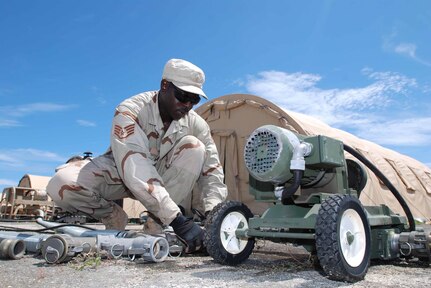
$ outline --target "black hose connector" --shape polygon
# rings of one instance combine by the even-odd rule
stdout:
[[[407,203],[404,199],[401,194],[383,174],[379,169],[366,158],[350,146],[343,144],[345,150],[359,160],[369,168],[376,176],[376,177],[380,179],[392,193],[400,204],[406,214],[409,224],[410,231],[414,231],[416,230],[414,218],[412,213]]]
[[[293,182],[291,186],[287,187],[284,188],[282,194],[281,201],[283,205],[294,204],[293,199],[292,197],[297,190],[300,186],[301,180],[303,176],[304,171],[302,170],[293,170]]]

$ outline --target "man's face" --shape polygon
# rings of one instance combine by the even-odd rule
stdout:
[[[168,81],[168,89],[167,87],[165,98],[163,102],[162,108],[165,109],[169,117],[173,120],[178,120],[186,115],[193,107],[195,105],[200,101],[200,96],[196,94],[190,93],[182,90],[178,88],[173,84]]]

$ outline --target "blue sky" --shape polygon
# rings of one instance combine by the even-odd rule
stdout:
[[[231,93],[249,93],[263,97],[287,109],[314,116],[333,126],[407,155],[431,166],[431,100],[431,1],[262,1],[246,0],[216,1],[74,0],[0,0],[0,188],[16,184],[25,173],[52,176],[55,168],[71,156],[89,150],[98,156],[108,148],[110,126],[115,106],[124,99],[143,91],[158,89],[164,63],[171,58],[183,58],[195,63],[205,71],[207,80],[203,89],[211,99]]]

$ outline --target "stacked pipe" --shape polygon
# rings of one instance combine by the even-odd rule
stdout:
[[[97,248],[100,250],[108,251],[109,255],[115,258],[119,258],[122,256],[127,256],[132,259],[141,258],[145,261],[156,262],[161,262],[165,260],[169,253],[169,244],[166,238],[147,235],[138,236],[134,238],[119,238],[112,235],[97,235]]]
[[[51,264],[58,263],[67,262],[79,254],[83,253],[96,252],[96,237],[74,237],[67,234],[56,234],[49,237],[43,241],[41,249],[41,253],[46,262]]]
[[[18,259],[22,258],[25,252],[34,253],[39,253],[41,248],[41,243],[52,234],[43,234],[27,233],[7,231],[0,231],[0,259]]]
[[[155,262],[161,262],[165,260],[169,253],[169,244],[166,238],[141,234],[137,234],[133,232],[114,230],[91,230],[80,227],[71,227],[69,226],[56,228],[59,224],[43,220],[40,216],[36,221],[41,225],[47,228],[55,228],[56,232],[65,233],[61,235],[54,235],[45,240],[42,247],[42,255],[48,263],[59,263],[68,261],[80,253],[96,252],[107,251],[110,256],[114,258],[118,258],[122,256],[128,256],[133,259],[138,258],[142,258],[146,261]]]
[[[63,226],[59,227],[58,223],[46,221],[40,217],[35,221],[44,227],[53,229],[57,234],[27,233],[7,231],[0,231],[0,258],[7,259],[20,259],[26,252],[40,254],[49,264],[66,262],[81,253],[98,252],[106,251],[110,257],[115,258],[126,256],[132,259],[142,258],[144,261],[155,262],[163,262],[171,252],[177,253],[183,248],[176,245],[172,245],[172,250],[165,235],[155,236],[128,231],[112,230],[93,230],[82,227],[68,226]]]

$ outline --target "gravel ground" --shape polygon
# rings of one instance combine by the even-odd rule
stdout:
[[[103,259],[96,264],[94,255],[84,258],[76,257],[68,263],[58,264],[47,264],[45,260],[36,255],[26,255],[18,260],[0,260],[0,287],[98,287],[102,285],[106,287],[214,287],[345,287],[431,287],[430,266],[418,262],[406,263],[401,261],[385,262],[372,262],[365,279],[353,284],[334,281],[328,279],[324,272],[314,267],[310,260],[310,255],[305,249],[288,244],[279,244],[268,241],[258,240],[255,248],[249,259],[240,265],[234,267],[220,265],[214,262],[210,256],[200,255],[189,255],[172,258],[160,263],[152,263],[133,261],[126,258],[118,260]],[[19,227],[30,229],[41,228],[36,223],[20,224]],[[142,226],[127,226],[131,230],[141,229]],[[0,223],[4,226],[17,226],[13,223]],[[92,228],[103,229],[99,225]]]
[[[84,259],[75,259],[68,263],[62,264],[49,265],[42,258],[32,255],[27,255],[23,258],[18,260],[0,260],[0,287],[97,287],[101,285],[105,287],[234,287],[381,287],[430,287],[431,283],[430,268],[414,263],[393,262],[389,263],[372,263],[364,280],[353,284],[333,281],[328,279],[323,272],[315,269],[309,260],[309,255],[304,249],[284,244],[277,244],[267,241],[258,241],[258,245],[248,260],[236,267],[224,266],[217,264],[208,256],[185,256],[174,258],[169,258],[165,261],[160,263],[151,263],[133,262],[127,259],[113,260],[104,259],[97,265],[85,265]]]

